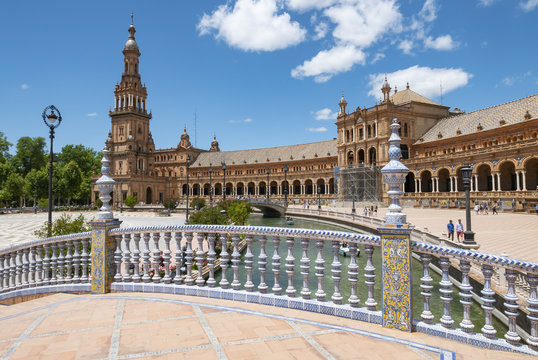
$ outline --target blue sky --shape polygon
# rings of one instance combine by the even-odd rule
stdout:
[[[198,1],[3,1],[0,6],[0,99],[2,117],[0,129],[14,145],[20,136],[48,136],[40,115],[45,106],[53,104],[62,111],[63,121],[56,134],[55,150],[66,144],[83,144],[98,150],[102,148],[110,127],[108,111],[113,104],[113,87],[121,78],[123,59],[122,50],[127,38],[131,10],[134,14],[137,42],[141,51],[140,72],[148,90],[148,104],[153,114],[151,128],[157,148],[176,147],[184,125],[198,147],[208,149],[215,133],[223,150],[247,149],[327,140],[336,136],[334,120],[342,90],[351,109],[373,106],[381,96],[379,89],[385,72],[392,87],[403,89],[408,80],[412,89],[440,103],[440,84],[443,85],[443,105],[473,111],[537,93],[538,78],[535,18],[538,11],[538,0],[455,0],[449,1],[415,0],[205,0]],[[198,119],[195,139],[194,114]]]

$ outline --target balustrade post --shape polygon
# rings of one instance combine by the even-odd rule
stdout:
[[[23,250],[22,267],[22,288],[28,288],[29,286],[29,280],[28,282],[29,276],[29,252],[30,250],[31,249],[27,248]]]
[[[452,295],[453,291],[451,288],[452,284],[449,279],[449,274],[450,262],[448,257],[440,257],[440,264],[442,272],[442,279],[440,283],[441,287],[439,291],[441,295],[440,298],[443,303],[443,315],[440,320],[443,327],[451,329],[454,322],[450,314],[450,303],[452,299]]]
[[[46,243],[43,247],[44,256],[43,259],[43,280],[42,285],[46,286],[50,284],[50,271],[49,273],[50,267],[50,245]]]
[[[176,268],[176,274],[173,280],[176,285],[180,285],[182,281],[182,270],[181,270],[184,265],[183,262],[183,252],[181,246],[182,233],[180,232],[176,232],[174,236],[176,244],[176,247],[174,259]]]
[[[215,272],[215,265],[216,257],[215,246],[216,234],[214,233],[209,233],[208,236],[208,242],[209,246],[208,253],[208,258],[209,276],[207,282],[208,287],[212,288],[216,286],[216,281],[214,276]]]
[[[149,283],[151,281],[151,277],[149,276],[150,262],[150,254],[149,243],[151,234],[149,233],[144,233],[143,237],[144,245],[143,253],[142,257],[143,261],[143,267],[144,273],[142,277],[142,281],[145,283]]]
[[[372,311],[376,311],[377,302],[374,298],[375,274],[376,269],[373,265],[373,261],[372,260],[374,251],[374,247],[371,245],[365,245],[365,252],[367,257],[366,264],[364,269],[365,273],[364,278],[365,276],[365,283],[368,289],[368,296],[365,305],[367,306],[367,310]]]
[[[51,273],[50,282],[51,285],[56,285],[58,282],[57,273],[58,259],[57,254],[58,244],[56,243],[52,243],[51,246],[51,253],[52,255],[50,259],[50,269]]]
[[[288,251],[286,259],[286,271],[288,278],[288,285],[286,289],[286,294],[290,297],[295,297],[296,293],[296,289],[294,288],[293,281],[293,276],[295,263],[295,259],[293,255],[293,248],[295,239],[292,237],[287,237],[286,242]]]
[[[66,282],[64,275],[65,258],[64,253],[65,242],[59,242],[58,245],[58,249],[57,270],[57,282],[58,284],[62,284]]]
[[[165,232],[164,235],[165,246],[165,250],[163,252],[163,261],[165,274],[163,278],[163,282],[166,284],[170,284],[171,282],[170,272],[171,258],[170,244],[171,238],[171,233],[169,232]]]
[[[121,244],[122,236],[120,235],[116,235],[112,237],[115,239],[116,245],[116,249],[114,253],[114,260],[116,268],[116,272],[114,277],[114,281],[117,282],[121,282],[122,280],[121,267],[122,253],[121,248]]]
[[[303,278],[303,286],[301,291],[301,295],[303,299],[310,299],[311,295],[311,292],[308,285],[308,278],[310,266],[310,258],[309,260],[308,255],[309,239],[307,238],[301,239],[302,255],[300,262],[301,263],[300,267],[301,271],[301,274]]]
[[[527,273],[527,281],[530,287],[529,296],[527,300],[527,310],[530,312],[527,316],[530,322],[530,337],[526,340],[530,348],[535,351],[538,351],[538,296],[537,291],[538,279],[538,275],[529,273]]]
[[[65,262],[66,274],[64,279],[66,283],[72,283],[73,281],[72,269],[73,267],[73,254],[72,256],[73,242],[71,241],[67,242],[66,243],[66,249]]]
[[[230,258],[230,254],[227,251],[227,245],[228,239],[227,234],[223,233],[225,234],[220,234],[221,248],[220,265],[222,270],[222,274],[220,283],[220,287],[223,289],[227,289],[229,285],[229,283],[226,276],[226,271],[228,267],[228,263]]]
[[[43,283],[43,247],[41,246],[37,246],[36,249],[36,286],[41,286]],[[4,272],[4,274],[4,279],[6,276]]]
[[[432,294],[431,292],[433,288],[432,284],[433,280],[429,274],[429,265],[432,257],[428,254],[420,254],[421,260],[423,267],[423,277],[421,277],[421,284],[420,286],[422,290],[421,294],[424,298],[423,310],[421,314],[421,317],[424,322],[428,324],[432,324],[434,316],[431,311],[430,305],[430,301]]]
[[[232,236],[233,249],[232,256],[232,261],[231,259],[232,264],[233,276],[233,280],[231,284],[233,290],[240,290],[241,285],[239,281],[239,266],[240,262],[241,254],[239,253],[238,246],[240,239],[239,235],[234,233]]]
[[[153,235],[154,248],[152,254],[152,264],[154,271],[153,278],[152,276],[152,281],[155,283],[159,283],[161,279],[161,277],[159,273],[160,267],[161,254],[160,252],[159,245],[160,233],[158,232],[154,232]]]
[[[196,259],[196,261],[198,269],[198,275],[196,281],[196,285],[200,287],[204,285],[205,281],[203,277],[204,256],[203,245],[204,236],[202,232],[198,232],[197,234],[198,248]]]
[[[254,256],[252,252],[253,235],[246,235],[245,240],[246,240],[247,248],[246,252],[245,259],[246,278],[245,289],[249,292],[253,292],[254,288],[254,284],[252,281],[252,276],[253,262]]]
[[[4,278],[5,280],[4,273],[4,265],[5,255],[0,254],[0,293],[4,291],[5,291]]]
[[[357,285],[359,272],[358,271],[359,266],[356,261],[357,252],[358,248],[357,243],[353,242],[348,244],[349,250],[350,262],[348,266],[348,273],[351,291],[350,297],[349,297],[348,301],[351,307],[359,307],[359,303],[360,301],[357,295]]]
[[[192,246],[193,233],[191,232],[186,232],[185,235],[187,248],[186,249],[186,271],[185,284],[190,286],[194,285],[194,280],[192,276],[192,272],[193,258],[194,260]]]
[[[508,332],[504,336],[507,342],[512,345],[518,345],[521,339],[516,330],[516,319],[518,315],[519,304],[517,304],[518,298],[515,292],[515,283],[517,275],[516,271],[512,269],[506,269],[505,277],[508,283],[508,289],[507,293],[504,297],[505,300],[504,305],[506,308],[505,313],[509,320],[509,327]]]
[[[493,267],[490,265],[482,265],[482,271],[484,278],[484,286],[481,292],[482,296],[481,299],[484,303],[480,306],[484,309],[485,323],[481,330],[486,338],[495,339],[496,330],[492,327],[492,313],[495,308],[494,304],[495,302],[494,296],[495,294],[491,287],[491,278],[493,274]]]
[[[141,281],[140,272],[140,233],[136,233],[133,235],[134,249],[132,253],[132,263],[134,267],[132,278],[133,283],[138,283]]]
[[[268,286],[266,283],[266,270],[267,262],[266,247],[267,237],[264,235],[259,236],[260,248],[260,253],[258,259],[258,265],[260,273],[260,283],[258,286],[258,291],[261,293],[266,293]]]
[[[323,282],[325,266],[325,262],[323,258],[322,253],[324,244],[324,240],[316,240],[317,256],[315,262],[315,266],[317,281],[317,290],[315,294],[318,301],[326,301],[326,294],[323,288]]]
[[[469,272],[471,268],[470,262],[465,260],[460,260],[460,270],[462,274],[462,279],[460,287],[460,294],[459,292],[461,298],[460,302],[463,306],[463,319],[460,325],[461,329],[466,333],[473,333],[474,325],[470,318],[470,308],[472,304],[472,296],[471,292],[473,288],[470,284],[469,279]]]
[[[16,267],[16,252],[13,252],[10,258],[11,262],[10,267],[10,290],[15,290],[17,286]]]
[[[16,273],[15,278],[15,289],[19,289],[22,288],[22,262],[23,254],[22,250],[18,250],[16,253],[15,258]],[[18,257],[18,261],[17,263],[17,259]]]
[[[74,240],[73,242],[74,246],[73,263],[74,268],[73,271],[73,277],[72,282],[75,283],[80,283],[80,277],[81,255],[79,251],[79,249],[81,245],[81,241],[79,240]],[[39,259],[38,261],[38,274],[39,272]],[[38,255],[39,253],[39,247],[38,249]]]
[[[90,240],[91,239],[82,239],[82,255],[81,259],[82,269],[82,273],[80,281],[83,283],[85,283],[89,281],[88,272],[88,264],[89,266],[91,260],[89,256],[91,256],[90,255],[87,250],[90,245],[91,247]]]
[[[278,251],[279,250],[280,238],[276,235],[273,239],[274,250],[272,258],[272,270],[274,274],[274,285],[272,289],[273,293],[276,295],[281,295],[282,288],[281,287],[279,283],[279,278],[281,258]]]
[[[332,278],[334,283],[334,292],[331,298],[334,304],[342,304],[343,297],[340,292],[341,268],[341,262],[339,261],[339,257],[340,241],[332,241],[333,257],[333,261],[331,265]]]
[[[123,282],[130,282],[132,281],[132,277],[130,273],[131,257],[130,243],[131,239],[131,235],[126,233],[123,237],[125,250],[124,249],[122,261],[124,270],[124,271],[122,279]]]

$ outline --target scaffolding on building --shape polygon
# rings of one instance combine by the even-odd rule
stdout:
[[[337,170],[338,186],[338,192],[341,201],[353,201],[353,192],[355,195],[355,201],[373,203],[382,201],[382,179],[380,167],[361,164],[356,165],[349,165],[341,167]]]

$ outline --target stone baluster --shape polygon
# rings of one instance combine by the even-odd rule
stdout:
[[[334,304],[342,304],[342,300],[343,298],[340,292],[341,270],[341,262],[339,261],[339,257],[340,241],[332,241],[333,257],[333,261],[331,265],[332,278],[334,282],[334,292],[331,298]]]
[[[36,249],[36,286],[40,286],[43,285],[43,246],[37,246]]]
[[[527,317],[530,322],[530,335],[526,341],[531,349],[538,352],[538,296],[537,291],[538,279],[538,275],[529,273],[526,275],[529,288],[529,297],[527,300],[528,307],[527,305],[528,314]]]
[[[82,273],[80,281],[83,283],[89,282],[90,280],[88,276],[88,267],[91,263],[91,259],[90,255],[91,255],[88,251],[90,240],[89,238],[84,238],[86,239],[82,239],[82,252],[81,259]]]
[[[449,275],[450,261],[448,257],[440,257],[440,265],[442,272],[442,279],[440,282],[441,289],[439,290],[441,295],[440,298],[443,303],[443,315],[440,320],[443,327],[451,329],[454,321],[451,316],[450,311],[450,303],[452,299],[452,295],[453,291],[451,288],[452,284],[449,279]]]
[[[12,252],[10,258],[10,269],[9,273],[10,277],[10,291],[16,289],[16,283],[17,285],[16,278],[16,252]]]
[[[267,236],[263,235],[259,237],[260,247],[260,253],[258,259],[258,265],[260,273],[260,283],[258,286],[258,291],[261,293],[266,293],[268,286],[266,283],[266,273],[267,259],[266,250]]]
[[[308,280],[310,265],[310,260],[308,257],[309,238],[302,238],[301,241],[302,252],[302,256],[300,262],[301,274],[303,278],[303,284],[301,292],[302,299],[310,299],[311,295],[311,292],[308,285]]]
[[[279,276],[280,272],[281,258],[279,254],[280,237],[276,236],[274,237],[273,238],[273,242],[274,250],[272,258],[272,270],[274,274],[274,285],[272,288],[273,293],[276,295],[281,295],[282,288],[281,287],[279,283]]]
[[[196,261],[198,269],[198,275],[196,281],[196,285],[200,287],[204,286],[205,282],[204,278],[203,277],[203,270],[204,264],[205,254],[203,250],[203,245],[204,235],[202,232],[198,232],[197,235],[198,249],[196,253]]]
[[[240,289],[241,283],[240,285],[238,274],[241,255],[238,250],[238,245],[240,240],[240,236],[237,234],[232,234],[233,250],[231,263],[232,261],[233,276],[233,280],[231,284],[233,290],[240,290]]]
[[[132,277],[130,272],[131,258],[131,253],[130,246],[131,236],[132,235],[128,234],[123,235],[124,248],[122,262],[123,263],[124,271],[122,281],[125,282],[130,282],[132,281]]]
[[[228,267],[228,263],[230,258],[230,254],[227,251],[227,241],[228,239],[227,234],[220,234],[221,247],[220,262],[221,267],[222,271],[222,275],[220,283],[220,287],[223,289],[227,289],[229,287],[229,283],[226,276],[226,271]]]
[[[365,273],[364,277],[366,278],[365,283],[368,289],[368,296],[365,304],[368,310],[372,311],[376,310],[377,303],[374,298],[375,274],[375,268],[372,260],[374,251],[374,247],[371,245],[365,245],[365,251],[367,258],[366,265],[364,269]]]
[[[22,273],[22,268],[21,264],[22,262],[22,251],[20,250],[16,252],[15,252],[12,260],[15,270],[15,274],[14,279],[15,289],[20,289],[21,287]]]
[[[481,330],[485,337],[491,339],[495,338],[496,331],[492,325],[492,313],[495,308],[494,304],[495,302],[494,296],[495,294],[491,287],[491,278],[493,274],[493,267],[490,265],[482,265],[482,271],[484,278],[484,286],[481,292],[482,296],[481,299],[484,303],[480,306],[483,308],[485,317],[485,323]]]
[[[159,283],[161,279],[161,277],[159,274],[159,269],[161,257],[159,246],[160,233],[158,232],[154,232],[153,235],[154,247],[152,255],[153,255],[152,259],[152,263],[154,270],[154,274],[151,280],[155,283]]]
[[[472,293],[471,295],[472,287],[469,281],[469,272],[471,268],[470,262],[465,260],[460,260],[460,270],[462,274],[462,279],[460,287],[460,294],[459,292],[461,298],[460,302],[463,306],[463,319],[460,325],[461,329],[466,333],[473,333],[474,325],[470,318],[470,310],[472,303]]]
[[[134,234],[133,235],[134,249],[132,252],[132,263],[134,267],[132,278],[132,282],[138,283],[141,281],[140,270],[140,257],[141,259],[140,252],[140,233],[136,233]]]
[[[22,265],[22,288],[28,288],[29,286],[29,280],[29,254],[30,248],[26,248],[23,250]]]
[[[122,236],[120,235],[115,235],[113,237],[116,243],[116,248],[114,254],[114,261],[116,269],[116,272],[114,277],[114,281],[117,282],[121,282],[122,280],[121,268],[122,262],[122,255],[121,246]]]
[[[4,279],[5,279],[4,272],[4,267],[5,255],[0,254],[0,293],[5,291],[6,289]]]
[[[190,286],[194,285],[194,280],[192,276],[192,272],[193,258],[194,260],[192,246],[193,233],[189,232],[186,232],[185,235],[187,248],[186,251],[186,271],[185,284]]]
[[[50,245],[46,243],[43,247],[44,254],[43,261],[43,285],[48,286],[46,285],[50,285]]]
[[[357,295],[357,285],[359,272],[358,271],[359,266],[356,261],[358,246],[356,242],[352,242],[348,244],[349,250],[350,262],[348,266],[348,275],[350,284],[351,292],[350,296],[348,301],[351,307],[358,307],[360,301]]]
[[[144,233],[143,237],[144,245],[143,253],[142,257],[143,263],[143,269],[144,273],[142,277],[142,281],[145,283],[149,283],[151,280],[151,278],[149,274],[150,264],[150,252],[149,245],[150,237],[150,233]]]
[[[254,284],[252,280],[252,276],[253,262],[254,256],[252,252],[253,235],[246,235],[245,238],[247,246],[246,254],[245,256],[245,260],[246,278],[245,289],[249,292],[253,292],[254,288]]]
[[[58,242],[58,250],[57,271],[57,284],[61,284],[65,283],[64,270],[65,270],[64,265],[65,267],[65,258],[64,254],[65,242]]]
[[[214,276],[215,274],[215,263],[216,259],[215,244],[216,234],[214,233],[209,233],[208,236],[208,242],[209,246],[208,253],[208,258],[209,276],[207,282],[208,287],[212,288],[216,286],[216,281]]]
[[[58,249],[58,244],[56,243],[52,243],[51,246],[51,253],[52,255],[50,259],[50,269],[51,273],[50,282],[51,285],[55,285],[58,284],[57,269],[58,271],[58,259],[57,255]]]
[[[72,253],[73,247],[73,241],[69,241],[67,242],[66,243],[66,248],[65,263],[66,273],[64,279],[66,284],[67,283],[72,283],[73,281],[73,270],[72,272],[73,264],[73,257]]]
[[[75,283],[79,283],[80,281],[80,272],[81,258],[80,251],[81,241],[79,240],[74,240],[73,243],[74,245],[73,262],[74,267],[73,272],[73,278],[72,282]]]
[[[165,246],[165,250],[163,252],[163,262],[165,269],[165,274],[163,280],[164,284],[170,284],[172,279],[171,278],[170,274],[171,256],[170,246],[171,236],[171,232],[165,232],[164,235]]]
[[[293,282],[293,278],[295,263],[295,259],[293,255],[294,237],[286,237],[286,243],[288,252],[286,258],[286,273],[288,277],[288,285],[286,289],[286,294],[290,297],[295,297],[296,293],[296,289],[294,287]]]
[[[184,264],[183,263],[182,258],[183,254],[181,246],[182,233],[177,231],[174,235],[176,246],[174,260],[176,268],[176,274],[173,280],[176,285],[180,285],[182,281],[182,276],[181,269]]]
[[[315,294],[318,301],[326,301],[326,294],[323,288],[323,284],[325,265],[325,261],[322,254],[324,244],[324,240],[316,240],[317,256],[315,262],[315,266],[317,281],[317,290]]]
[[[509,320],[509,327],[508,331],[504,336],[507,342],[513,345],[518,345],[521,339],[516,330],[516,319],[519,313],[519,305],[516,303],[519,299],[515,292],[515,283],[517,275],[516,271],[512,269],[506,269],[505,275],[508,283],[508,289],[507,293],[504,297],[505,300],[504,305],[506,308],[505,313]]]
[[[423,310],[421,314],[422,321],[428,324],[432,324],[434,317],[431,311],[430,304],[432,293],[433,286],[432,284],[433,280],[429,273],[429,265],[432,257],[428,254],[420,254],[420,256],[423,268],[423,275],[420,280],[421,280],[421,295],[423,296],[424,300]]]

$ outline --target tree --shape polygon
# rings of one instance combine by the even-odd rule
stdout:
[[[82,182],[82,173],[77,163],[73,160],[72,160],[63,167],[63,172],[62,177],[65,182],[65,186],[68,206],[69,206],[72,198],[79,192],[80,186]]]
[[[130,195],[132,196],[127,196],[124,202],[126,206],[128,206],[130,208],[134,208],[138,201],[136,196]]]
[[[65,235],[75,233],[85,232],[91,230],[84,218],[82,214],[77,217],[73,219],[71,215],[63,214],[53,222],[52,227],[51,236]],[[45,222],[42,227],[34,232],[34,235],[40,238],[48,237],[48,224],[49,223]]]
[[[46,143],[44,137],[29,138],[31,137],[20,137],[16,145],[17,151],[13,159],[13,163],[18,172],[25,177],[32,169],[39,169],[47,164],[47,160],[46,162],[45,147]]]
[[[221,208],[217,206],[213,207],[205,207],[201,210],[192,214],[189,218],[189,224],[210,224],[225,225],[229,224],[229,220],[227,216],[223,213],[221,213]]]
[[[0,162],[5,162],[5,160],[9,158],[9,149],[12,145],[7,139],[3,132],[0,131]]]
[[[23,195],[27,198],[33,198],[35,194],[37,199],[46,198],[48,195],[48,175],[46,171],[46,166],[38,170],[33,169],[28,173],[24,179],[23,190]]]
[[[175,201],[171,199],[165,199],[163,203],[164,208],[168,210],[174,210],[177,206],[176,201]]]
[[[237,225],[244,225],[247,223],[247,219],[251,213],[252,209],[250,205],[246,202],[242,201],[233,201],[228,207],[227,213],[232,222]]]
[[[23,184],[23,180],[22,176],[14,172],[7,177],[7,178],[0,192],[0,199],[8,203],[10,203],[18,198],[20,199],[19,205],[22,206]]]
[[[194,209],[202,209],[206,204],[205,199],[201,198],[196,198],[192,200],[190,204],[190,207]]]
[[[90,148],[86,147],[82,145],[65,145],[62,149],[58,156],[58,164],[67,164],[71,162],[71,161],[75,161],[79,167],[81,172],[85,175],[91,176],[94,169],[100,168],[100,158],[97,157],[97,152]]]

